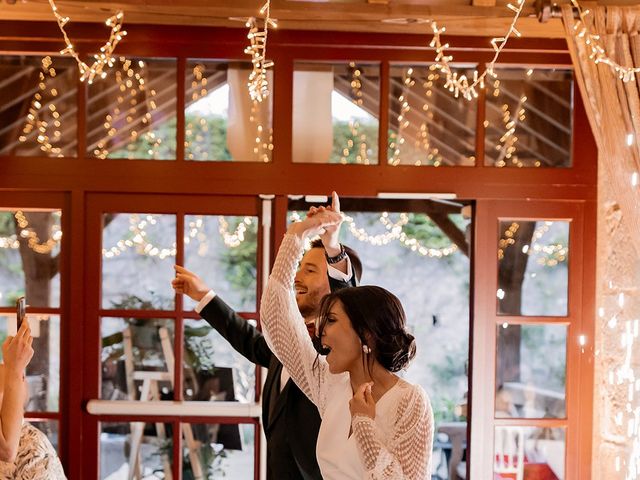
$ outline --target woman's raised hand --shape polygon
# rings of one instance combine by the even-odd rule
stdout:
[[[339,202],[337,205],[338,211],[334,211],[333,207],[311,207],[305,219],[299,222],[293,223],[289,228],[289,232],[297,235],[303,238],[318,235],[323,236],[327,234],[327,230],[333,231],[339,227],[343,220],[342,214],[339,211]],[[334,202],[337,197],[334,191]]]
[[[29,363],[34,353],[32,346],[33,339],[31,335],[30,327],[28,322],[25,318],[15,337],[7,337],[2,346],[3,356],[5,367],[7,371],[18,372],[23,372]]]

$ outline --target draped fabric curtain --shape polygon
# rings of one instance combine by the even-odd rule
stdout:
[[[609,65],[601,63],[597,64],[589,57],[591,50],[585,41],[587,37],[579,37],[581,28],[576,26],[571,6],[565,5],[563,9],[563,19],[576,76],[599,151],[599,171],[607,180],[607,186],[601,198],[617,202],[632,235],[629,240],[636,252],[640,255],[640,189],[632,184],[632,175],[640,170],[640,108],[639,75],[634,81],[623,82]],[[600,36],[600,41],[608,56],[623,66],[640,67],[640,7],[602,7],[594,6],[587,17],[589,31]],[[631,134],[632,144],[628,147],[627,140]]]
[[[636,391],[634,371],[640,371],[640,338],[632,333],[634,323],[640,318],[640,187],[634,184],[634,172],[640,172],[640,109],[639,78],[624,83],[610,66],[590,59],[591,49],[574,18],[571,6],[563,6],[563,19],[576,77],[598,148],[598,209],[597,308],[594,348],[595,352],[595,380],[592,478],[614,480],[636,478],[640,452],[637,430],[629,431],[628,426],[633,423],[636,409],[640,407],[640,392]],[[598,35],[608,57],[623,66],[640,66],[640,7],[602,7],[589,5],[588,26],[590,32]]]

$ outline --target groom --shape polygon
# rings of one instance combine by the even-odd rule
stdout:
[[[297,387],[279,361],[269,348],[263,335],[247,321],[238,315],[195,274],[176,264],[176,277],[171,284],[176,292],[185,294],[197,302],[196,311],[241,354],[250,361],[268,369],[262,397],[262,417],[267,443],[267,479],[272,480],[291,479],[318,480],[322,479],[315,455],[316,442],[320,424],[320,417],[316,407]],[[312,336],[315,330],[315,321],[319,313],[320,302],[324,296],[337,289],[356,285],[362,274],[362,265],[355,251],[338,243],[338,227],[325,232],[320,239],[312,243],[312,248],[304,255],[295,278],[296,300],[299,309]]]

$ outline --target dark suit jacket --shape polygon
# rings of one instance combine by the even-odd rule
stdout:
[[[316,457],[316,443],[321,420],[317,408],[290,378],[280,392],[280,379],[283,366],[269,348],[262,333],[240,316],[217,296],[199,312],[202,317],[228,341],[232,347],[250,361],[269,369],[262,396],[262,416],[267,442],[267,476],[269,480],[287,480],[291,479],[322,480]],[[355,274],[349,283],[328,277],[331,291],[350,286],[356,286]]]
[[[322,479],[316,458],[316,444],[320,423],[320,417],[316,407],[295,384],[290,378],[280,393],[280,379],[283,366],[269,348],[263,335],[247,321],[238,315],[217,295],[199,314],[230,343],[232,347],[250,361],[269,369],[263,391],[262,416],[267,442],[267,476],[269,480],[286,480],[290,479],[317,480]]]

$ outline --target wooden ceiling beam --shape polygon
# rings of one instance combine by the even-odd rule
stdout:
[[[473,6],[482,7],[492,7],[496,6],[496,0],[472,0],[472,4]]]

